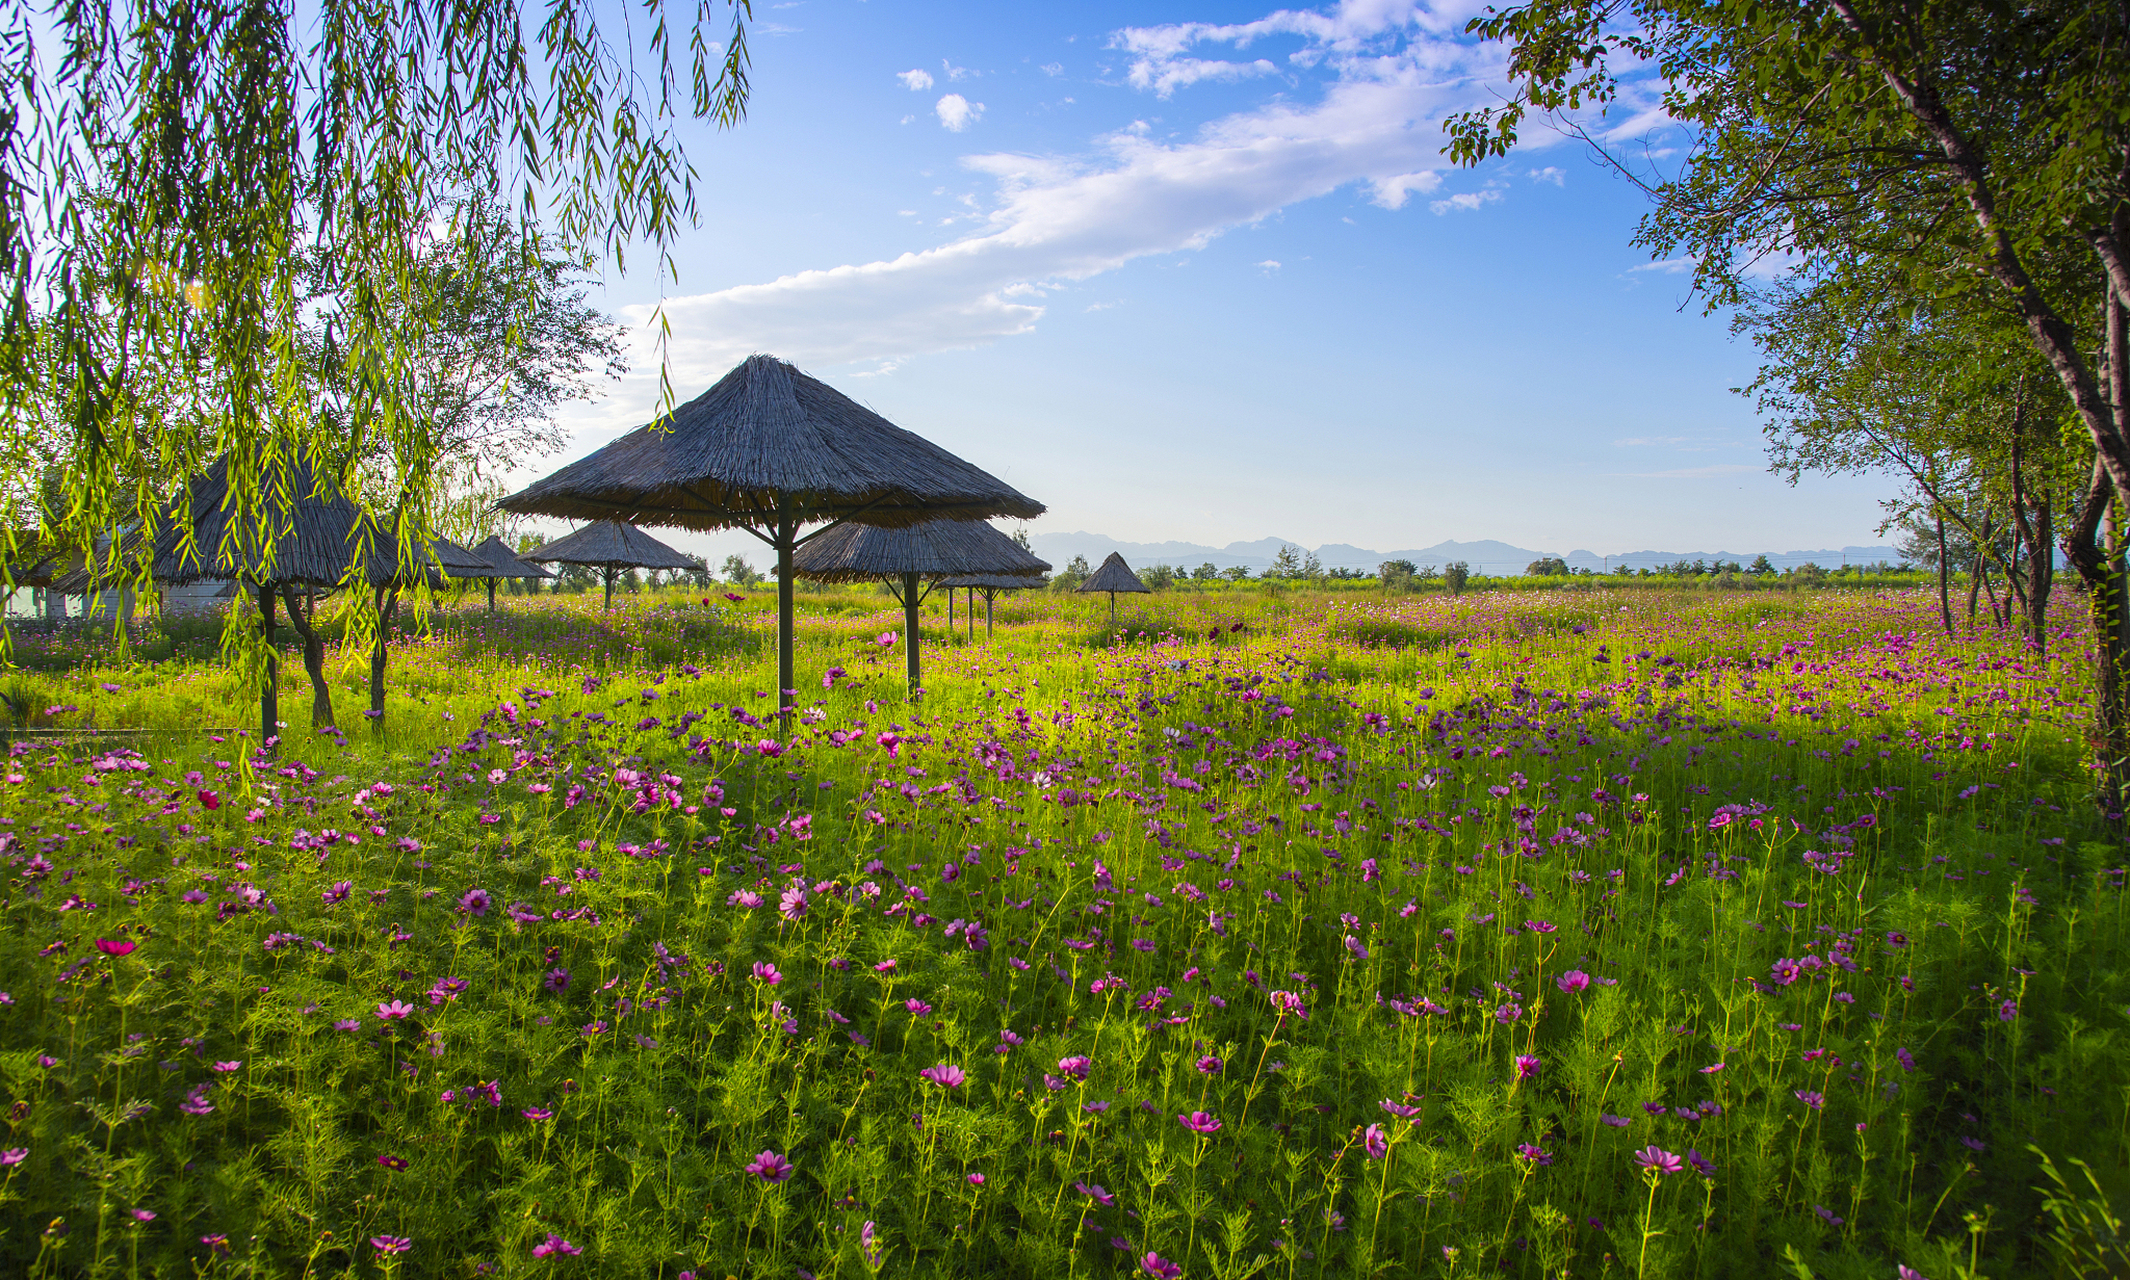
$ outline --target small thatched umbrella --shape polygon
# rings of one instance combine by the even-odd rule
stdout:
[[[605,608],[610,609],[614,577],[619,571],[637,567],[655,569],[694,569],[700,561],[658,541],[631,524],[613,520],[601,520],[517,557],[530,562],[580,564],[600,569],[605,588]]]
[[[555,576],[539,566],[523,560],[510,550],[500,537],[492,535],[471,550],[474,556],[486,562],[489,571],[477,575],[469,574],[454,575],[464,577],[479,576],[487,579],[488,611],[493,614],[496,608],[495,581],[502,578],[536,579],[550,579]]]
[[[262,740],[277,736],[276,660],[273,654],[276,592],[280,594],[304,643],[304,662],[314,690],[313,727],[333,728],[333,710],[323,671],[323,639],[311,624],[317,599],[351,580],[379,589],[395,587],[401,580],[396,547],[336,486],[318,487],[308,455],[276,461],[258,480],[264,490],[265,528],[257,521],[235,523],[226,453],[166,508],[154,539],[153,577],[173,586],[215,579],[237,580],[256,590],[268,660],[261,698]],[[441,539],[425,539],[420,548],[433,581],[439,564],[448,573],[454,563],[468,571],[481,565],[467,551]],[[373,658],[373,706],[381,699],[382,658]]]
[[[584,519],[613,518],[698,529],[745,528],[770,546],[778,556],[780,705],[788,712],[792,695],[793,556],[802,542],[801,526],[821,522],[901,527],[932,519],[977,520],[1000,515],[1033,518],[1046,509],[996,478],[901,428],[773,356],[752,355],[694,401],[498,503],[506,511]]]
[[[118,589],[121,597],[120,612],[129,621],[134,612],[133,581],[148,545],[139,527],[126,529],[119,542],[119,555],[111,556],[111,535],[99,535],[95,550],[77,566],[52,578],[47,589],[62,597],[78,595],[85,597],[84,616],[91,612],[95,595],[107,587]]]
[[[1050,566],[983,521],[937,520],[904,528],[882,528],[851,524],[836,526],[818,536],[792,558],[792,570],[799,576],[825,582],[886,579],[905,609],[905,642],[908,682],[913,695],[920,689],[919,626],[918,606],[931,587],[920,593],[919,582],[972,574],[1037,575]]]
[[[1146,593],[1151,590],[1136,576],[1119,553],[1112,552],[1105,560],[1077,589],[1080,593],[1099,591],[1110,593],[1111,623],[1114,628],[1116,620],[1115,596],[1118,591]]]
[[[941,580],[937,585],[951,590],[964,589],[970,591],[969,626],[973,640],[975,624],[972,601],[979,592],[986,601],[986,638],[993,635],[993,607],[996,594],[1000,592],[1035,588],[1044,585],[1040,574],[1026,576],[990,575],[963,575]]]

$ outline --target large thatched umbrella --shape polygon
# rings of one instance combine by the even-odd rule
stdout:
[[[794,684],[792,670],[793,554],[823,530],[800,537],[803,525],[820,522],[899,527],[934,519],[977,520],[1000,515],[1034,518],[1046,508],[987,473],[925,441],[772,356],[751,356],[693,402],[501,501],[504,511],[585,519],[611,518],[699,529],[745,528],[770,546],[778,558],[780,703],[788,710]]]
[[[1040,573],[1026,576],[992,575],[962,575],[941,580],[937,585],[949,590],[964,589],[969,590],[969,627],[973,641],[975,624],[973,602],[976,595],[980,593],[986,602],[985,628],[987,640],[993,635],[993,606],[998,592],[1042,587],[1044,581]]]
[[[530,562],[582,564],[600,570],[605,588],[605,608],[610,609],[613,581],[618,572],[632,568],[667,569],[694,569],[701,562],[657,540],[632,525],[613,520],[601,520],[517,557]]]
[[[302,454],[270,463],[261,477],[263,519],[238,522],[229,490],[229,457],[222,455],[165,510],[154,538],[153,577],[167,584],[182,585],[209,579],[235,580],[256,591],[268,661],[261,698],[262,740],[277,736],[276,660],[273,654],[276,593],[281,596],[304,643],[304,662],[314,690],[313,728],[333,728],[330,692],[323,675],[323,639],[312,624],[317,600],[348,582],[362,583],[379,590],[396,588],[403,581],[395,545],[334,485],[318,486],[308,456]],[[472,570],[482,564],[457,545],[433,538],[420,540],[417,550],[434,582],[439,568]],[[382,660],[373,658],[373,704],[381,697]]]
[[[913,696],[920,688],[919,625],[918,607],[930,586],[919,592],[920,580],[932,581],[968,574],[1039,575],[1050,567],[1011,539],[983,521],[937,520],[901,528],[883,528],[854,524],[839,525],[818,536],[792,558],[792,569],[798,576],[821,581],[886,580],[904,608],[907,675]]]
[[[495,583],[497,579],[514,578],[531,580],[550,579],[555,576],[539,566],[521,559],[497,536],[492,535],[471,550],[473,555],[486,563],[489,570],[480,574],[454,575],[464,577],[481,577],[487,579],[488,611],[493,614],[496,608]]]
[[[1136,576],[1119,553],[1112,552],[1104,561],[1077,589],[1080,593],[1100,591],[1110,593],[1111,623],[1114,628],[1116,620],[1115,596],[1118,591],[1146,593],[1151,590]]]

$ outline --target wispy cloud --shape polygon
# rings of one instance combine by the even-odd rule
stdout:
[[[917,92],[928,90],[935,84],[934,78],[928,71],[921,69],[913,69],[898,74],[895,78],[909,90]]]
[[[1034,329],[1057,292],[1137,258],[1199,248],[1230,229],[1256,223],[1291,205],[1355,185],[1388,210],[1439,189],[1446,166],[1440,122],[1455,109],[1490,99],[1499,80],[1501,51],[1460,39],[1464,10],[1430,10],[1404,0],[1352,0],[1324,13],[1285,11],[1243,26],[1175,25],[1118,32],[1111,43],[1147,65],[1142,83],[1152,92],[1205,43],[1245,44],[1283,34],[1297,43],[1284,61],[1310,74],[1310,94],[1275,93],[1251,109],[1211,119],[1185,134],[1158,134],[1143,121],[1098,136],[1079,154],[984,153],[964,157],[962,165],[993,184],[988,200],[960,218],[978,225],[961,239],[876,261],[793,272],[771,281],[667,300],[671,371],[680,386],[720,372],[748,352],[769,351],[816,365],[890,360],[1012,337]],[[942,126],[959,131],[975,123],[983,107],[950,93],[934,107]],[[1450,198],[1445,211],[1502,198],[1491,188]]]
[[[1702,467],[1675,469],[1643,473],[1619,473],[1622,478],[1672,479],[1708,479],[1760,471],[1761,467],[1745,464],[1718,464]]]
[[[1451,212],[1471,212],[1502,199],[1504,195],[1498,186],[1491,185],[1478,191],[1460,193],[1429,203],[1429,210],[1438,216]]]
[[[1555,166],[1529,169],[1527,176],[1534,182],[1549,183],[1558,187],[1565,187],[1565,170]]]

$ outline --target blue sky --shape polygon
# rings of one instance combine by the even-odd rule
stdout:
[[[1207,0],[1038,6],[863,0],[757,4],[750,119],[737,131],[684,134],[698,177],[701,221],[675,245],[676,276],[661,282],[644,252],[604,279],[598,300],[639,326],[663,297],[677,394],[690,398],[750,351],[776,353],[1050,504],[1040,528],[1217,545],[1267,536],[1385,548],[1490,538],[1544,550],[1779,549],[1873,543],[1884,480],[1815,479],[1793,489],[1765,472],[1752,408],[1729,390],[1752,377],[1753,353],[1685,296],[1686,277],[1629,244],[1644,198],[1542,127],[1509,159],[1459,172],[1439,154],[1443,116],[1499,92],[1500,53],[1460,35],[1473,9],[1379,0],[1295,11]],[[642,339],[631,376],[570,418],[569,449],[519,474],[526,479],[646,421],[655,404],[656,351]],[[717,555],[755,545],[729,534],[672,540]]]

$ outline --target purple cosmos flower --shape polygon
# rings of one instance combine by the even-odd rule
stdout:
[[[153,1211],[142,1208],[135,1208],[129,1211],[129,1215],[137,1221],[143,1224],[157,1220],[158,1215]]]
[[[1843,1226],[1844,1220],[1825,1207],[1815,1204],[1813,1207],[1816,1214],[1832,1226]]]
[[[530,1107],[521,1110],[521,1116],[531,1121],[540,1122],[552,1119],[555,1114],[552,1110],[538,1107]]]
[[[1419,1107],[1401,1104],[1393,1100],[1385,1099],[1379,1104],[1383,1110],[1395,1116],[1408,1119],[1418,1115],[1420,1111]]]
[[[751,975],[753,979],[764,982],[773,986],[781,983],[784,977],[772,963],[756,962],[751,966]]]
[[[28,1155],[28,1149],[24,1147],[4,1150],[0,1150],[0,1167],[10,1167],[22,1163]]]
[[[1093,1200],[1102,1207],[1109,1207],[1114,1205],[1114,1196],[1099,1184],[1090,1184],[1076,1181],[1074,1185],[1077,1191]]]
[[[1916,1069],[1914,1057],[1905,1047],[1898,1047],[1896,1051],[1896,1057],[1900,1064],[1906,1072],[1913,1073]]]
[[[1074,1055],[1058,1060],[1058,1069],[1062,1074],[1074,1080],[1087,1080],[1092,1064],[1091,1059],[1085,1056]]]
[[[779,912],[784,918],[794,920],[802,917],[806,914],[808,903],[806,890],[801,886],[794,885],[781,893],[779,903]]]
[[[458,901],[459,909],[475,917],[484,917],[492,907],[492,898],[488,892],[479,888],[473,888],[466,892]]]
[[[413,1006],[401,1001],[380,1002],[376,1007],[376,1014],[381,1021],[390,1021],[402,1019],[416,1011]]]
[[[230,1251],[226,1234],[218,1233],[200,1236],[200,1243],[206,1246],[218,1257],[229,1257]]]
[[[1686,1165],[1678,1156],[1652,1145],[1635,1152],[1634,1160],[1637,1167],[1663,1175],[1668,1175],[1683,1171]]]
[[[122,957],[130,954],[137,949],[138,944],[130,940],[96,939],[93,945],[98,951],[113,957]]]
[[[1580,970],[1568,970],[1555,979],[1558,989],[1565,993],[1574,993],[1585,989],[1590,985],[1591,979],[1589,974]]]
[[[744,1167],[745,1171],[753,1174],[765,1182],[774,1184],[788,1180],[796,1167],[782,1156],[771,1150],[764,1150],[751,1162]]]
[[[1199,1058],[1195,1064],[1196,1069],[1203,1075],[1212,1075],[1220,1073],[1224,1066],[1223,1060],[1216,1056],[1207,1055]]]
[[[1999,1006],[1998,1015],[2001,1021],[2008,1023],[2016,1019],[2018,1015],[2018,1007],[2016,1001],[2007,998]]]
[[[969,1173],[966,1180],[969,1185],[981,1188],[985,1183],[985,1176],[981,1173]]]
[[[1178,1114],[1178,1120],[1186,1129],[1201,1135],[1210,1135],[1220,1130],[1222,1125],[1218,1119],[1202,1111],[1194,1111],[1187,1114]]]
[[[411,1239],[387,1235],[370,1237],[370,1243],[379,1253],[388,1255],[405,1252],[411,1248]]]
[[[1535,1055],[1527,1054],[1518,1054],[1514,1060],[1518,1080],[1528,1079],[1538,1074],[1541,1065],[1540,1061]]]
[[[1803,1090],[1797,1090],[1794,1095],[1810,1109],[1819,1110],[1823,1108],[1825,1099],[1823,1095],[1817,1091]]]
[[[867,1265],[876,1270],[882,1263],[882,1252],[875,1243],[875,1222],[868,1220],[863,1223],[860,1235],[861,1250]]]
[[[1363,1136],[1364,1149],[1369,1158],[1379,1160],[1386,1157],[1388,1150],[1388,1140],[1385,1132],[1380,1124],[1370,1124],[1366,1129]]]
[[[1897,1264],[1897,1280],[1930,1280],[1924,1274],[1904,1264]]]
[[[543,1241],[532,1248],[532,1255],[536,1258],[544,1258],[554,1255],[576,1256],[582,1253],[582,1248],[571,1243],[559,1235],[550,1232]]]
[[[1528,1143],[1522,1143],[1517,1146],[1516,1151],[1518,1156],[1538,1166],[1551,1166],[1553,1159],[1552,1155],[1536,1145]]]
[[[1280,1017],[1292,1016],[1305,1020],[1309,1017],[1308,1010],[1301,996],[1284,990],[1275,990],[1270,993],[1270,1001]]]
[[[1687,1159],[1697,1172],[1708,1177],[1713,1177],[1716,1171],[1716,1167],[1695,1149],[1690,1149],[1687,1155]]]
[[[1629,1118],[1601,1112],[1600,1121],[1608,1127],[1627,1127],[1631,1122]]]
[[[382,1154],[376,1157],[376,1163],[382,1167],[392,1171],[399,1171],[408,1168],[408,1162],[403,1158],[392,1155]]]
[[[913,1016],[922,1016],[933,1012],[933,1006],[920,999],[912,998],[905,1001],[905,1009]]]
[[[1181,1275],[1181,1267],[1177,1264],[1164,1260],[1156,1252],[1148,1251],[1139,1261],[1140,1269],[1154,1280],[1172,1280]]]
[[[931,1083],[947,1089],[958,1089],[965,1082],[965,1075],[962,1069],[957,1066],[942,1063],[919,1071],[920,1077]]]

